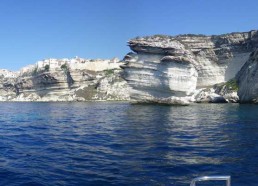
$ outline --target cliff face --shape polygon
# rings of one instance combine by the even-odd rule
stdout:
[[[118,59],[106,60],[91,60],[79,58],[67,59],[49,59],[41,61],[23,68],[18,72],[13,72],[6,70],[0,70],[0,101],[76,101],[99,100],[127,100],[131,99],[136,102],[170,104],[181,104],[186,105],[192,102],[237,102],[240,97],[240,102],[258,102],[258,84],[256,83],[258,54],[257,50],[253,52],[258,46],[258,31],[249,31],[251,32],[234,33],[214,36],[194,35],[181,35],[173,37],[169,36],[158,35],[146,37],[140,37],[133,39],[128,42],[132,51],[125,56],[122,63]],[[238,88],[238,96],[236,93]]]
[[[120,66],[121,64],[118,59],[108,60],[90,60],[78,58],[72,59],[50,59],[38,62],[34,65],[31,65],[23,68],[18,72],[15,73],[5,70],[0,71],[0,100],[3,101],[76,101],[99,100],[128,100],[129,98],[127,83],[120,77],[121,70]]]
[[[130,47],[133,52],[127,54],[124,59],[125,63],[123,76],[132,88],[130,95],[136,102],[163,102],[163,100],[170,100],[171,103],[178,103],[178,99],[183,103],[195,101],[198,93],[197,89],[201,89],[211,87],[215,84],[225,82],[233,78],[247,60],[250,54],[258,45],[258,31],[249,31],[251,32],[235,33],[214,36],[194,35],[180,35],[175,37],[158,35],[133,39],[128,42]]]
[[[238,93],[240,100],[240,102],[245,103],[258,103],[258,57],[258,49],[257,49],[253,52],[252,52],[249,59],[241,69],[236,76],[236,80],[237,78],[239,88]]]

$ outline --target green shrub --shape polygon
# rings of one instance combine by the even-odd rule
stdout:
[[[170,36],[161,34],[157,34],[155,35],[154,36],[154,37],[167,38],[171,37]]]
[[[38,71],[38,69],[39,68],[35,67],[32,72],[32,76],[36,76]]]
[[[105,74],[106,76],[114,74],[114,70],[112,69],[107,69],[109,70],[105,70]]]
[[[44,69],[46,70],[44,71],[49,71],[50,67],[49,65],[45,65]]]
[[[68,68],[66,64],[62,64],[64,65],[61,65],[61,69],[63,70],[67,70]]]
[[[239,87],[238,88],[238,84],[236,80],[234,79],[232,79],[226,82],[227,89],[228,88],[231,90],[236,90],[237,91]]]
[[[65,73],[69,72],[69,70],[67,64],[63,64],[62,66],[61,64],[61,68]]]

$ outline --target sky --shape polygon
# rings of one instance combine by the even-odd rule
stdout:
[[[247,31],[258,29],[258,0],[145,0],[1,0],[0,5],[0,68],[8,69],[15,71],[26,65],[33,64],[42,59],[55,58],[72,58],[76,56],[84,58],[93,59],[97,58],[106,59],[116,57],[123,58],[130,50],[127,44],[128,40],[135,37],[158,34],[174,35],[191,33],[196,34],[204,34],[209,35],[243,31]]]

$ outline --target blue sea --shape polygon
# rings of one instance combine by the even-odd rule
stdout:
[[[206,175],[232,175],[232,186],[253,186],[258,185],[258,105],[220,104],[198,104],[184,107],[149,105],[132,105],[128,103],[110,102],[89,102],[85,103],[0,103],[0,185],[21,186],[44,186],[49,185],[53,186],[122,185],[165,185],[188,186],[193,178]]]

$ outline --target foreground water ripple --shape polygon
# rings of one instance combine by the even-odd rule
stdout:
[[[41,186],[50,185],[174,185],[178,186],[189,185],[192,178],[204,175],[232,175],[233,186],[250,185],[258,185],[258,179],[257,175],[258,169],[258,106],[254,105],[222,104],[203,104],[186,107],[175,107],[151,105],[132,105],[125,103],[1,103],[0,112],[0,185],[37,185]]]

